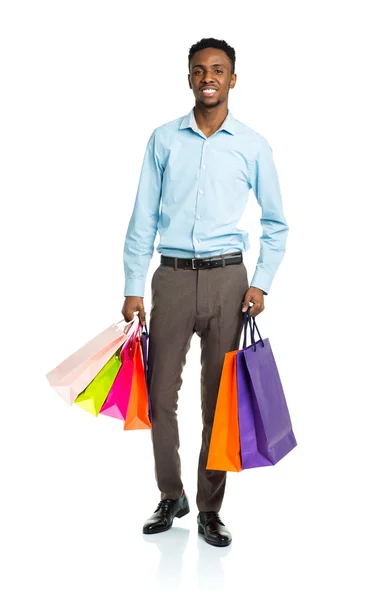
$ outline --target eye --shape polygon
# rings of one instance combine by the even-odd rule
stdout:
[[[198,75],[202,72],[200,70],[196,70],[195,72],[194,70],[194,75]]]
[[[216,72],[223,73],[223,70],[221,69],[217,69]]]

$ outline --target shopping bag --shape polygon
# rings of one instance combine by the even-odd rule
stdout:
[[[108,393],[106,400],[100,409],[99,414],[103,414],[118,419],[125,420],[133,379],[135,341],[139,335],[140,327],[139,321],[137,317],[137,328],[135,332],[132,332],[128,339],[123,345],[120,354],[121,365],[115,380]]]
[[[74,403],[76,405],[97,417],[102,406],[105,401],[110,390],[114,382],[121,365],[120,350],[118,349],[115,353],[82,393],[77,396]]]
[[[297,445],[281,381],[270,343],[268,338],[263,340],[253,317],[249,317],[249,309],[244,315],[244,339],[243,348],[236,353],[237,372],[238,412],[241,457],[243,469],[274,465],[279,461]],[[247,331],[248,327],[251,335],[251,344],[246,346]],[[255,342],[255,328],[260,339]]]
[[[237,349],[225,354],[214,417],[206,469],[219,470],[238,472],[242,470],[240,454],[240,446],[238,420],[237,382],[236,375],[236,357]]]
[[[144,367],[144,371],[147,388],[148,400],[148,416],[151,423],[152,421],[152,412],[150,396],[149,392],[148,371],[148,340],[149,336],[147,327],[145,322],[143,327],[145,331],[142,331],[141,340],[142,354],[142,358]]]
[[[149,413],[148,394],[144,363],[142,356],[142,345],[140,337],[136,337],[134,341],[133,364],[133,373],[132,382],[124,426],[124,430],[151,429],[151,422],[148,413]]]
[[[54,369],[45,375],[51,386],[71,405],[76,398],[91,382],[116,351],[124,342],[128,336],[119,325],[124,321],[117,322],[104,330],[62,362]]]

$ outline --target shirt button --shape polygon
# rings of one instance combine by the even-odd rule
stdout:
[[[203,194],[203,190],[201,188],[199,191],[199,194]]]
[[[199,239],[194,240],[198,243],[199,243]]]
[[[200,258],[200,255],[198,253],[197,257]]]
[[[202,166],[203,169],[206,169],[206,165],[204,163]]]
[[[198,215],[197,218],[199,220],[202,218]]]
[[[205,144],[208,145],[209,143],[208,139],[207,141],[206,139]]]

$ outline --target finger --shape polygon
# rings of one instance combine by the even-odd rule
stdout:
[[[249,308],[247,307],[253,306],[253,302],[252,302],[248,299],[242,303],[242,312],[247,312],[245,311]]]
[[[256,304],[251,308],[250,315],[250,316],[254,318],[260,314],[261,310],[261,305],[257,304],[256,306]]]
[[[134,314],[132,314],[130,319],[129,320],[127,316],[124,317],[127,324],[124,329],[124,332],[127,333],[128,333],[134,320]]]
[[[262,304],[258,307],[258,312],[259,314],[263,311],[265,307],[264,303]]]

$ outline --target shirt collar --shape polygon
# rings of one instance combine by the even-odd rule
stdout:
[[[194,106],[189,113],[185,116],[183,118],[178,129],[191,128],[196,132],[200,133],[204,135],[197,125],[194,114]],[[229,108],[228,113],[223,123],[218,131],[225,130],[234,136],[235,132],[235,120]]]

